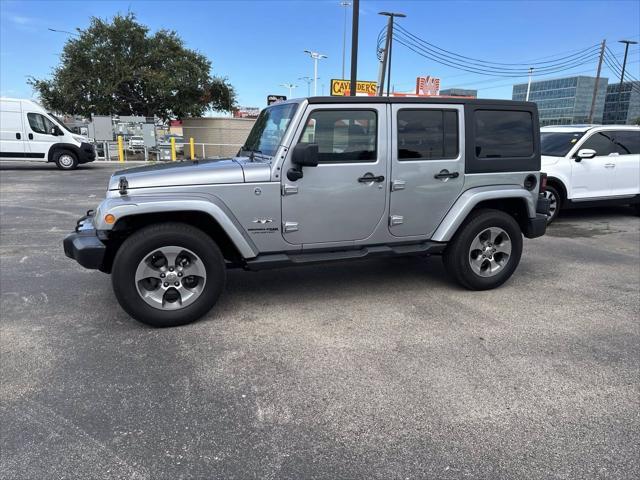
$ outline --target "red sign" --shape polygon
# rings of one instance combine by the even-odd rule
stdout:
[[[435,77],[426,76],[422,76],[416,78],[416,95],[433,96],[439,95],[440,87],[440,79]]]

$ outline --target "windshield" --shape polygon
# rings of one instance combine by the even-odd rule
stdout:
[[[584,134],[583,132],[541,132],[541,154],[547,156],[564,157]]]
[[[298,106],[296,103],[288,103],[284,104],[277,104],[262,110],[253,127],[249,134],[244,146],[241,148],[241,152],[253,152],[268,156],[274,156],[281,141]]]
[[[71,133],[73,133],[59,118],[52,113],[51,112],[47,112],[49,116],[55,120],[59,126]]]

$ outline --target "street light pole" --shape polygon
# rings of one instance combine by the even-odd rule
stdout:
[[[347,23],[347,9],[351,6],[351,2],[344,0],[340,2],[340,6],[344,8],[344,16],[343,39],[342,63],[342,74],[341,79],[345,80],[345,67],[346,45]]]
[[[529,101],[530,92],[532,77],[534,67],[530,67],[529,69],[528,82],[526,96],[526,101]]]
[[[389,96],[391,80],[391,61],[392,41],[393,33],[394,17],[405,18],[406,14],[395,12],[379,12],[380,15],[389,17],[387,27],[387,35],[384,53],[383,52],[382,66],[380,73],[381,76],[379,82],[378,95],[383,95],[385,82],[385,73],[387,76],[387,96]]]
[[[297,85],[290,83],[284,83],[279,85],[289,89],[289,97],[287,98],[291,99],[293,96],[293,90],[298,87]]]
[[[314,80],[310,77],[307,76],[303,77],[299,77],[298,80],[302,80],[306,82],[307,86],[307,97],[310,97],[310,86],[313,81]]]
[[[619,43],[625,44],[625,50],[622,68],[619,86],[618,93],[618,97],[616,107],[616,125],[618,118],[618,113],[620,106],[620,102],[622,95],[622,89],[624,78],[627,60],[628,53],[628,49],[630,44],[636,44],[639,42],[627,40],[620,40]],[[626,116],[622,120],[622,124],[626,124]],[[628,109],[627,112],[628,115]]]
[[[314,61],[314,96],[318,95],[317,94],[317,89],[318,69],[318,61],[321,59],[328,58],[327,55],[321,54],[315,51],[305,50],[304,52],[308,54]]]

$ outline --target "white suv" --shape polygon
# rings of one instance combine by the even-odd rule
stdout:
[[[611,204],[624,204],[635,205],[637,212],[640,206],[640,127],[619,125],[604,126],[584,125],[541,127],[541,140],[542,168],[548,175],[546,195],[550,202],[550,211],[549,222],[554,220],[562,208],[572,208]]]

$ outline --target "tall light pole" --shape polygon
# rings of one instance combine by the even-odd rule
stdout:
[[[532,78],[534,67],[530,67],[529,70],[528,78],[528,82],[526,96],[526,101],[530,101],[529,100],[531,85]]]
[[[344,17],[343,40],[342,63],[342,74],[341,79],[345,80],[345,67],[346,45],[347,23],[347,9],[351,6],[351,2],[344,0],[339,4],[344,10]]]
[[[380,83],[379,81],[378,95],[382,95],[384,91],[385,77],[386,73],[388,77],[387,94],[388,97],[389,95],[391,80],[391,59],[392,41],[393,33],[394,17],[403,18],[407,16],[403,13],[391,12],[379,12],[380,15],[389,17],[387,27],[387,32],[385,50],[383,54]]]
[[[327,55],[322,54],[314,51],[306,50],[303,52],[307,54],[314,60],[314,96],[318,95],[317,94],[317,89],[318,69],[318,61],[321,59],[328,58]]]
[[[293,90],[299,86],[291,83],[284,83],[279,85],[289,89],[289,94],[288,98],[291,99],[293,95]]]
[[[622,68],[618,92],[618,96],[616,108],[616,123],[617,125],[618,113],[620,106],[620,102],[622,95],[622,89],[624,78],[625,72],[628,53],[628,49],[630,44],[636,44],[639,42],[627,40],[620,40],[619,43],[625,44],[625,51]],[[621,120],[624,125],[626,122],[626,116]]]
[[[314,80],[310,77],[307,76],[303,77],[299,77],[298,80],[303,80],[307,85],[307,97],[311,96],[310,95],[310,86],[313,81]]]

